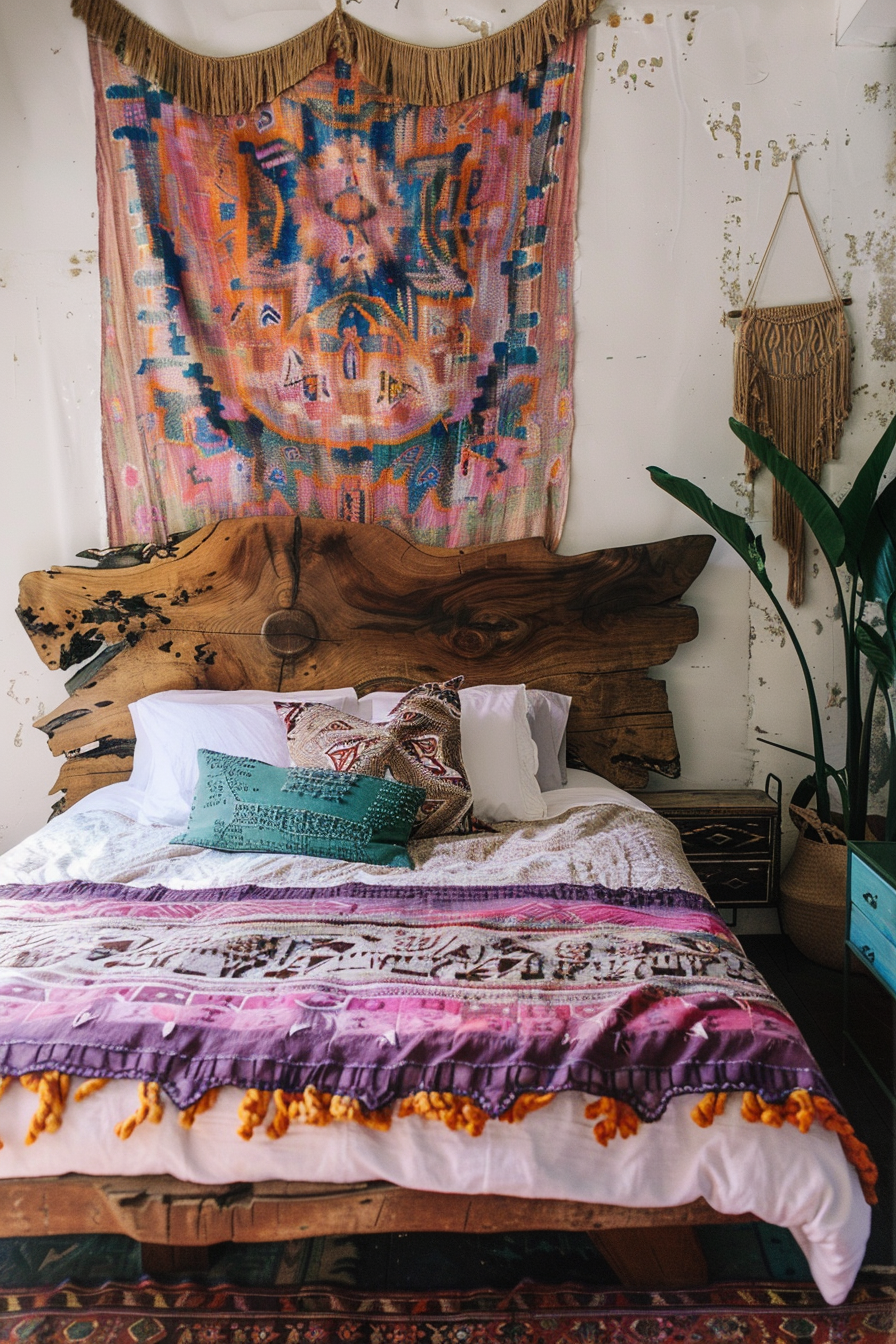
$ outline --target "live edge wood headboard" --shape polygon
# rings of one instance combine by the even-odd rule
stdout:
[[[569,750],[582,763],[626,788],[644,787],[649,770],[676,777],[680,761],[664,683],[646,674],[698,633],[697,614],[678,600],[704,566],[714,542],[710,536],[690,536],[574,556],[552,555],[539,538],[452,550],[416,545],[380,526],[287,517],[223,520],[161,550],[130,548],[105,553],[97,567],[73,566],[30,573],[22,580],[18,615],[46,666],[64,669],[83,664],[66,684],[69,700],[37,721],[54,754],[67,757],[52,791],[64,790],[61,806],[130,774],[135,739],[128,703],[151,692],[176,688],[296,690],[354,685],[360,693],[463,674],[467,684],[520,681],[572,695]]]

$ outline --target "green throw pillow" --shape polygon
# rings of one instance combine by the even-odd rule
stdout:
[[[254,760],[201,749],[198,753],[199,776],[187,830],[171,842],[224,850],[302,854],[406,868],[413,867],[405,845],[426,791],[399,781],[321,769],[281,768]]]

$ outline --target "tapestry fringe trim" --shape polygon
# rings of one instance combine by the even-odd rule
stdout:
[[[473,1138],[481,1136],[491,1116],[470,1097],[446,1092],[420,1091],[399,1101],[396,1112],[390,1104],[373,1110],[354,1098],[322,1091],[309,1084],[301,1092],[248,1088],[239,1102],[237,1135],[248,1141],[267,1118],[273,1100],[274,1112],[265,1134],[274,1141],[283,1137],[293,1123],[322,1127],[338,1121],[350,1121],[381,1132],[390,1130],[394,1113],[400,1119],[412,1116],[440,1122],[453,1131],[463,1131]],[[856,1169],[866,1203],[875,1206],[878,1171],[868,1148],[856,1135],[853,1127],[828,1098],[797,1088],[782,1103],[767,1102],[758,1092],[740,1092],[742,1118],[749,1123],[761,1123],[776,1129],[788,1123],[805,1135],[814,1123],[837,1135],[847,1161]],[[60,1128],[71,1081],[70,1076],[57,1070],[20,1076],[19,1083],[38,1095],[38,1105],[23,1142],[31,1146],[42,1132],[54,1132]],[[606,1095],[585,1106],[584,1118],[596,1121],[593,1135],[602,1148],[617,1137],[624,1140],[638,1133],[641,1121],[631,1105]],[[125,1141],[142,1122],[160,1124],[165,1107],[159,1083],[140,1081],[135,1112],[114,1126],[116,1135]],[[550,1105],[557,1093],[521,1093],[498,1118],[499,1122],[520,1123],[529,1114]],[[726,1109],[727,1092],[709,1092],[693,1107],[689,1118],[702,1129],[709,1128]],[[180,1124],[190,1130],[196,1118],[216,1104],[221,1088],[213,1088],[179,1114]],[[75,1091],[74,1100],[79,1103],[106,1085],[108,1079],[89,1079]],[[13,1080],[8,1076],[0,1078],[0,1099]]]
[[[356,63],[368,81],[397,103],[440,107],[492,91],[538,65],[549,52],[589,18],[598,0],[547,0],[527,16],[489,36],[448,47],[428,47],[385,36],[338,8],[307,30],[275,46],[240,56],[211,58],[178,45],[115,0],[72,0],[72,13],[128,67],[198,113],[208,116],[234,116],[275,98],[326,62],[333,47],[345,61]]]

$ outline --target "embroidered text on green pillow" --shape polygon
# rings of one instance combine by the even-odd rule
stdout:
[[[199,778],[186,831],[172,842],[224,850],[302,854],[398,867],[412,867],[406,845],[418,809],[425,796],[425,790],[393,780],[317,769],[281,768],[247,758],[235,757],[203,749],[198,752]]]

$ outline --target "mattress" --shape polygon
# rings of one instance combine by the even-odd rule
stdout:
[[[329,950],[329,984],[377,985],[371,943],[349,939],[379,911],[392,929],[403,923],[416,939],[433,939],[415,912],[421,901],[438,911],[462,892],[476,914],[464,929],[497,928],[495,910],[507,906],[509,928],[547,929],[545,911],[570,923],[566,934],[550,944],[568,982],[570,1032],[589,1026],[596,1040],[613,1039],[605,1019],[611,1011],[588,998],[582,977],[598,955],[635,985],[642,971],[651,994],[643,1019],[688,1007],[674,1046],[682,1057],[711,1065],[713,1049],[703,1022],[675,979],[720,993],[729,976],[743,985],[727,1012],[756,1014],[756,1036],[787,1035],[766,985],[744,959],[734,936],[721,930],[687,861],[674,826],[610,784],[574,770],[566,788],[545,795],[548,817],[543,821],[500,826],[492,833],[417,843],[412,871],[280,855],[226,854],[171,844],[176,831],[135,821],[135,792],[126,784],[99,790],[0,858],[0,919],[6,918],[0,989],[40,958],[49,934],[41,913],[55,910],[63,932],[57,934],[60,985],[69,963],[78,970],[79,946],[97,955],[97,927],[131,930],[143,915],[171,911],[172,928],[189,927],[196,946],[215,928],[215,892],[239,896],[224,903],[247,927],[277,930],[303,891],[308,910],[327,912],[327,928],[343,927],[347,935],[338,953]],[[290,1124],[278,1139],[261,1123],[248,1141],[237,1135],[239,1106],[246,1092],[223,1076],[204,1079],[221,1087],[216,1103],[185,1130],[170,1098],[158,1124],[140,1124],[124,1142],[115,1126],[135,1110],[135,1072],[113,1080],[80,1104],[69,1101],[59,1131],[24,1144],[36,1098],[23,1087],[11,1087],[0,1102],[0,1176],[167,1174],[194,1182],[388,1180],[413,1189],[581,1200],[639,1207],[675,1206],[703,1197],[717,1211],[748,1213],[792,1231],[829,1303],[845,1298],[861,1263],[871,1218],[854,1166],[836,1133],[815,1122],[803,1133],[792,1123],[745,1123],[739,1105],[729,1104],[703,1128],[693,1121],[698,1095],[684,1080],[689,1063],[656,1070],[644,1085],[656,1113],[627,1137],[599,1143],[589,1106],[599,1088],[575,1085],[576,1059],[551,1100],[518,1123],[486,1122],[479,1134],[411,1115],[379,1129],[366,1124]],[[548,1000],[513,969],[514,992],[499,985],[493,1003],[529,1031]],[[365,1031],[376,1031],[378,1068],[400,1049],[407,1016],[389,1021],[386,999],[364,999]],[[468,993],[446,988],[448,973],[416,998],[418,1016],[436,1018]],[[183,1028],[167,1001],[147,1008],[160,1050]],[[633,938],[654,895],[659,913],[643,961],[631,952]],[[40,1012],[53,1013],[54,989],[45,973]],[[456,948],[440,948],[443,967],[466,966]],[[803,1063],[810,1092],[827,1086]],[[125,957],[116,998],[127,998]],[[600,904],[599,923],[587,924],[585,912]],[[479,962],[484,983],[501,975]],[[629,1047],[623,1023],[617,1033],[622,1054]],[[257,988],[250,970],[244,983],[248,998]],[[538,1093],[548,1075],[530,1071]],[[66,1026],[77,1041],[80,1013]],[[343,913],[334,925],[330,898]]]

